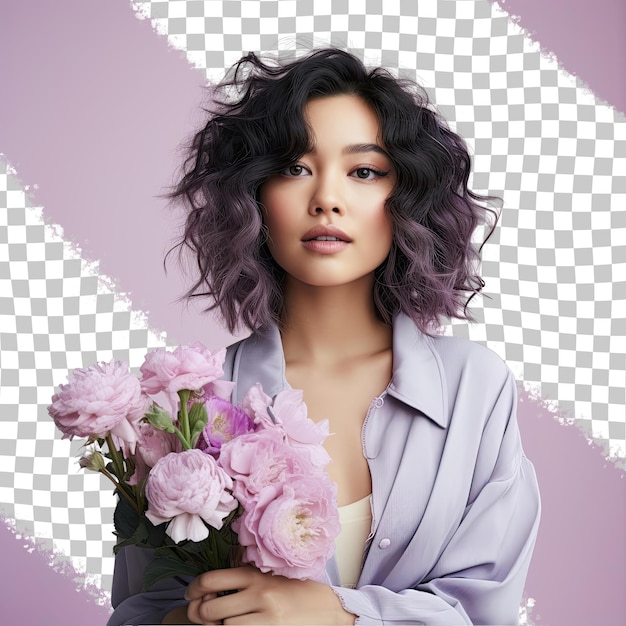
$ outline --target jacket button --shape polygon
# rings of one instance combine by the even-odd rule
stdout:
[[[388,548],[391,544],[391,540],[388,538],[383,538],[379,543],[379,547],[380,549],[384,549]]]

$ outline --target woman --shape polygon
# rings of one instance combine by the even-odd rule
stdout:
[[[327,470],[338,486],[338,499],[344,527],[324,582],[291,580],[246,567],[206,573],[184,587],[172,580],[139,594],[143,553],[124,549],[117,558],[113,594],[114,614],[109,624],[148,622],[183,623],[379,624],[392,622],[436,625],[517,623],[522,590],[536,534],[540,507],[534,471],[521,448],[515,415],[516,393],[514,377],[496,355],[467,341],[433,334],[442,317],[467,318],[466,302],[484,286],[474,269],[478,254],[471,242],[473,231],[492,214],[467,187],[471,159],[461,138],[451,131],[415,87],[379,68],[369,72],[354,55],[326,48],[291,63],[268,64],[251,54],[241,60],[215,93],[220,97],[205,128],[195,137],[189,166],[173,196],[185,198],[190,209],[183,243],[195,251],[201,276],[188,295],[210,295],[232,332],[242,324],[254,333],[229,349],[225,375],[236,382],[234,402],[256,381],[272,396],[289,386],[303,390],[311,419],[329,419],[332,435],[325,444],[333,461]]]

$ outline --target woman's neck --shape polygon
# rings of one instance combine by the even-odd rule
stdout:
[[[373,302],[373,285],[370,276],[354,283],[332,287],[315,287],[292,280],[288,280],[285,291],[286,303],[286,313],[282,334],[283,346],[287,363],[331,364],[381,352],[390,348],[392,339],[391,328],[378,319]]]

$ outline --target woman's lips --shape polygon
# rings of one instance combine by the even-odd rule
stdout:
[[[302,243],[305,248],[310,251],[322,254],[333,254],[342,250],[349,246],[352,240],[349,236],[338,228],[332,225],[318,225],[308,231],[302,238]]]
[[[312,252],[323,254],[333,254],[341,251],[348,247],[351,244],[349,242],[333,238],[315,238],[317,239],[304,240],[302,243],[304,248]]]

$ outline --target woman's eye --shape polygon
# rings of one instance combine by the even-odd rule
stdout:
[[[354,170],[354,175],[358,178],[364,180],[371,180],[377,177],[382,177],[386,176],[389,172],[380,171],[369,167],[361,167]]]
[[[282,173],[287,176],[298,177],[303,175],[307,171],[304,167],[300,165],[291,165],[285,169]]]

